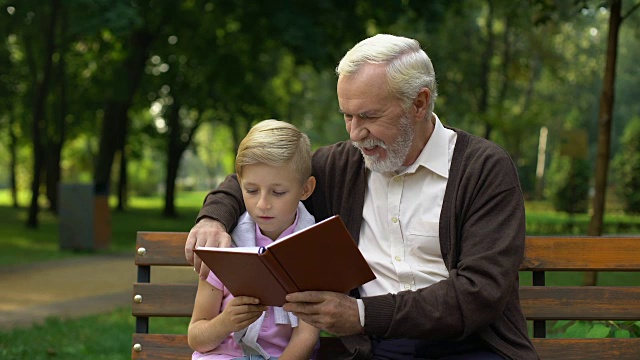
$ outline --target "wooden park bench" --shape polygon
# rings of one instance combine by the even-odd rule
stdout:
[[[532,340],[542,360],[601,359],[640,360],[640,338],[546,338],[547,322],[555,320],[629,320],[640,321],[640,284],[633,286],[545,286],[545,273],[552,271],[640,271],[640,237],[527,237],[525,256],[520,271],[532,273],[532,286],[520,286],[521,305],[526,318],[532,322]],[[133,286],[132,313],[136,318],[136,328],[133,336],[132,359],[189,359],[193,351],[188,347],[186,335],[149,333],[149,317],[190,317],[197,288],[197,279],[194,274],[194,284],[177,284],[155,283],[150,280],[151,268],[159,266],[192,266],[186,262],[183,251],[187,233],[153,232],[138,232],[137,237],[135,263],[138,269],[138,280]],[[320,359],[335,359],[342,348],[338,338],[322,337],[319,355]]]

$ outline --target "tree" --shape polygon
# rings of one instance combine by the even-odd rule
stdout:
[[[57,214],[58,206],[58,184],[61,179],[61,172],[60,165],[62,148],[65,140],[66,126],[65,121],[67,114],[68,97],[67,96],[67,80],[65,54],[68,44],[67,26],[68,20],[65,7],[61,7],[59,11],[59,25],[54,36],[58,39],[57,52],[58,61],[54,65],[52,87],[52,91],[56,96],[51,96],[49,110],[51,120],[44,130],[46,135],[43,139],[43,147],[45,150],[46,190],[46,194],[49,201],[49,209]]]
[[[587,159],[577,158],[556,154],[551,162],[549,173],[550,181],[552,185],[548,188],[549,193],[549,197],[556,210],[566,212],[570,214],[582,213],[586,213],[588,209],[589,174],[590,168]]]
[[[603,85],[600,100],[600,107],[598,125],[598,145],[595,172],[595,194],[593,200],[593,213],[589,225],[588,234],[592,236],[598,236],[602,234],[603,222],[605,207],[605,197],[610,156],[611,132],[614,100],[615,96],[615,82],[618,42],[619,31],[622,22],[640,7],[640,3],[634,4],[625,15],[622,15],[622,0],[610,0],[610,7],[609,30],[608,36],[605,69],[603,79]]]
[[[145,68],[153,43],[161,29],[173,15],[179,3],[175,2],[155,1],[126,2],[117,1],[118,9],[108,2],[104,4],[105,9],[113,14],[122,15],[128,22],[123,25],[124,47],[123,58],[121,62],[114,64],[110,86],[108,90],[100,136],[100,144],[94,176],[96,193],[106,195],[110,194],[110,184],[112,167],[116,153],[122,153],[127,141],[127,135],[129,124],[129,112],[143,77]]]
[[[53,56],[56,51],[55,34],[61,6],[60,0],[51,0],[45,31],[46,35],[44,51],[42,55],[44,59],[42,73],[42,78],[37,81],[36,86],[33,109],[32,137],[33,143],[33,178],[31,186],[31,199],[26,226],[35,229],[38,225],[39,200],[41,180],[41,171],[44,164],[44,152],[42,135],[42,129],[46,128],[45,113],[45,109],[46,101],[51,84],[52,68],[52,62]]]
[[[609,28],[607,44],[606,61],[603,79],[603,85],[600,100],[600,106],[598,124],[598,144],[595,171],[595,194],[593,200],[593,212],[590,221],[587,235],[598,236],[602,234],[605,205],[605,198],[610,157],[611,132],[613,112],[616,67],[619,30],[623,20],[640,7],[640,3],[636,3],[623,17],[622,12],[622,0],[610,0],[610,9]],[[597,278],[597,272],[590,272],[585,274],[585,285],[595,285]]]
[[[8,35],[0,39],[0,67],[6,70],[0,76],[0,130],[6,131],[6,134],[0,133],[0,143],[7,144],[8,159],[7,170],[12,202],[14,208],[20,207],[17,194],[17,154],[19,139],[19,130],[24,127],[23,121],[19,120],[23,117],[19,116],[23,111],[21,102],[16,100],[16,94],[25,95],[19,91],[20,87],[19,85],[27,75],[24,66],[20,66],[20,63],[15,60],[17,56],[15,46],[17,40],[15,36],[11,36],[13,27],[15,26],[14,21],[1,21],[2,31]],[[13,17],[15,13],[15,8],[7,7],[5,16],[9,17]]]
[[[622,146],[621,150],[614,159],[613,167],[616,171],[617,185],[617,189],[626,211],[633,213],[640,213],[640,117],[635,117],[630,121],[625,129],[622,140]]]
[[[149,54],[149,50],[154,37],[153,32],[142,27],[130,33],[126,58],[120,68],[114,72],[115,77],[105,106],[100,139],[100,146],[95,171],[94,178],[96,193],[107,196],[110,192],[111,171],[116,152],[123,149],[126,142],[128,122],[128,112],[131,106],[132,99],[136,92],[144,71],[145,64]],[[128,81],[120,81],[116,79],[128,79]]]

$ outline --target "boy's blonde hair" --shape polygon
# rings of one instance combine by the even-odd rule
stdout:
[[[272,119],[268,119],[260,122],[253,126],[239,145],[236,161],[235,169],[237,174],[242,177],[242,166],[261,163],[273,166],[282,166],[289,165],[303,183],[311,176],[311,158],[312,156],[310,142],[308,136],[302,132],[293,125],[289,123]]]

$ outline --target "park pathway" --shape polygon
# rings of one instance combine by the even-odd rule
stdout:
[[[75,318],[110,311],[118,307],[131,306],[132,285],[136,278],[136,269],[132,255],[87,255],[80,257],[51,261],[30,265],[21,265],[0,267],[0,331],[20,327],[24,327],[43,322],[47,317]],[[182,267],[153,270],[152,277],[153,281],[170,282],[197,282],[195,273],[191,269]]]

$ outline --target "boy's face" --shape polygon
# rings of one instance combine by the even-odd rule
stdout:
[[[245,205],[251,217],[257,224],[261,230],[262,234],[274,240],[286,229],[294,223],[298,202],[305,199],[312,193],[315,186],[315,180],[312,176],[303,184],[293,170],[288,166],[279,167],[263,164],[253,164],[242,166],[242,175],[239,179]]]

